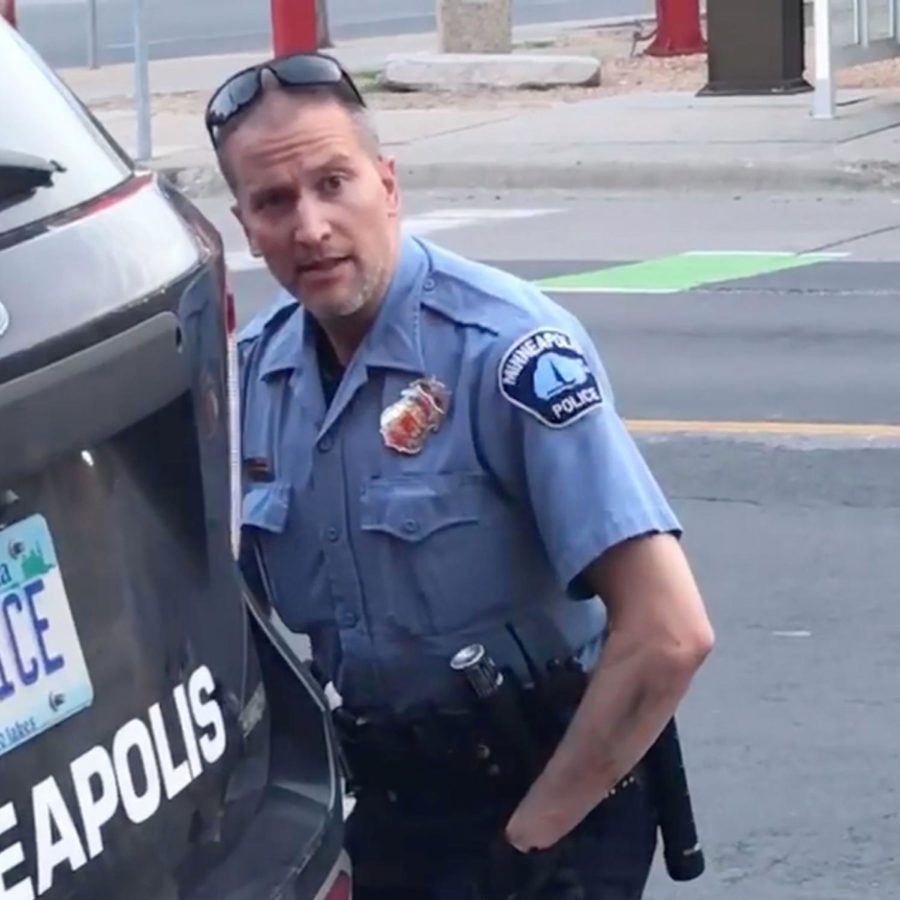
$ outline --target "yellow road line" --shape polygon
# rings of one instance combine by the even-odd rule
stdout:
[[[625,422],[630,431],[637,433],[737,434],[765,434],[794,436],[900,438],[900,424],[863,424],[832,422],[735,421],[725,421],[630,419]]]

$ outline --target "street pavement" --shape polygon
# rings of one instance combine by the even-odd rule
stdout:
[[[680,712],[681,731],[708,869],[701,881],[680,886],[669,880],[659,859],[647,900],[893,900],[900,882],[896,756],[900,733],[896,670],[900,645],[898,526],[900,450],[900,206],[889,197],[690,196],[610,196],[540,192],[521,194],[413,193],[406,200],[407,226],[413,232],[535,280],[566,273],[606,272],[581,278],[582,290],[551,294],[583,320],[609,367],[618,405],[687,528],[685,542],[717,629],[717,647]],[[776,256],[759,257],[769,273],[665,293],[665,277],[620,267],[692,251],[743,251],[742,266],[749,252],[802,254],[778,270]],[[227,239],[242,322],[268,302],[272,281],[251,260],[222,199],[202,203]],[[648,287],[621,294],[607,286],[629,278]],[[704,257],[691,257],[703,283]],[[844,254],[810,259],[808,253]]]
[[[145,3],[145,25],[151,59],[158,59],[262,50],[272,45],[271,16],[269,0],[192,0],[188,3],[169,0]],[[19,22],[23,34],[53,66],[64,67],[88,65],[89,0],[18,0]],[[332,38],[337,42],[357,38],[431,32],[436,29],[435,0],[329,0],[329,21]],[[653,11],[653,0],[513,0],[513,15],[516,25],[615,16],[643,15]],[[129,0],[102,0],[98,3],[97,30],[98,59],[101,65],[132,61],[133,57],[133,2]]]

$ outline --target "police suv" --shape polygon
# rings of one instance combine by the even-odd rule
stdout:
[[[0,325],[0,900],[105,900],[345,899],[350,893],[337,759],[327,700],[321,688],[271,629],[263,604],[249,594],[235,566],[239,529],[233,301],[227,289],[220,237],[192,206],[152,174],[139,170],[12,28],[0,18]]]

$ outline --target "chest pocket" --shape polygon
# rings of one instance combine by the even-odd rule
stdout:
[[[510,560],[497,557],[496,550],[504,541],[505,535],[491,534],[492,524],[502,525],[497,516],[499,500],[485,475],[475,472],[371,479],[361,495],[360,527],[367,540],[361,556],[371,616],[386,616],[394,627],[417,635],[451,633],[477,624],[510,601],[502,579]]]
[[[244,495],[242,511],[242,525],[256,545],[263,570],[262,575],[265,587],[270,594],[270,600],[290,627],[294,627],[291,605],[291,598],[286,595],[285,586],[287,573],[285,569],[289,555],[285,533],[288,528],[292,488],[289,482],[276,481],[251,487]]]
[[[271,599],[284,623],[292,630],[300,632],[331,622],[333,615],[332,604],[325,580],[315,523],[298,514],[296,487],[286,479],[253,486],[243,496],[242,524],[251,534],[259,550]]]

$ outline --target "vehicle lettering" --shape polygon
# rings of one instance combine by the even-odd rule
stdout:
[[[228,740],[222,710],[214,696],[215,684],[211,671],[203,665],[194,672],[186,684],[177,685],[172,695],[182,741],[177,760],[159,702],[150,707],[145,718],[134,718],[118,729],[109,748],[97,744],[70,763],[69,771],[78,810],[69,810],[55,777],[47,778],[32,788],[31,799],[34,817],[34,833],[29,841],[26,836],[0,851],[0,900],[33,900],[52,889],[57,868],[66,864],[74,873],[104,851],[103,830],[121,810],[134,825],[148,821],[160,808],[164,798],[172,799],[203,773],[203,759],[208,767],[223,758]],[[28,850],[33,850],[36,858],[36,879],[26,877],[10,885],[8,875],[25,861]],[[0,807],[0,837],[18,827],[18,814],[12,801]],[[0,740],[10,740],[8,727]]]
[[[191,771],[192,779],[198,777],[202,770],[202,764],[200,759],[198,745],[186,691],[183,685],[179,685],[174,692],[174,698]]]
[[[25,862],[25,855],[23,845],[18,841],[0,851],[0,899],[5,900],[34,900],[34,890],[30,879],[24,879],[11,886],[7,886],[5,875]],[[0,807],[0,837],[16,828],[18,823],[17,815],[13,803],[9,802]]]
[[[34,816],[35,842],[37,849],[37,885],[36,894],[40,896],[52,887],[54,870],[64,862],[68,862],[72,870],[76,871],[86,864],[87,858],[70,812],[54,778],[50,777],[33,788],[32,797]],[[54,829],[59,836],[58,840],[54,840]]]

